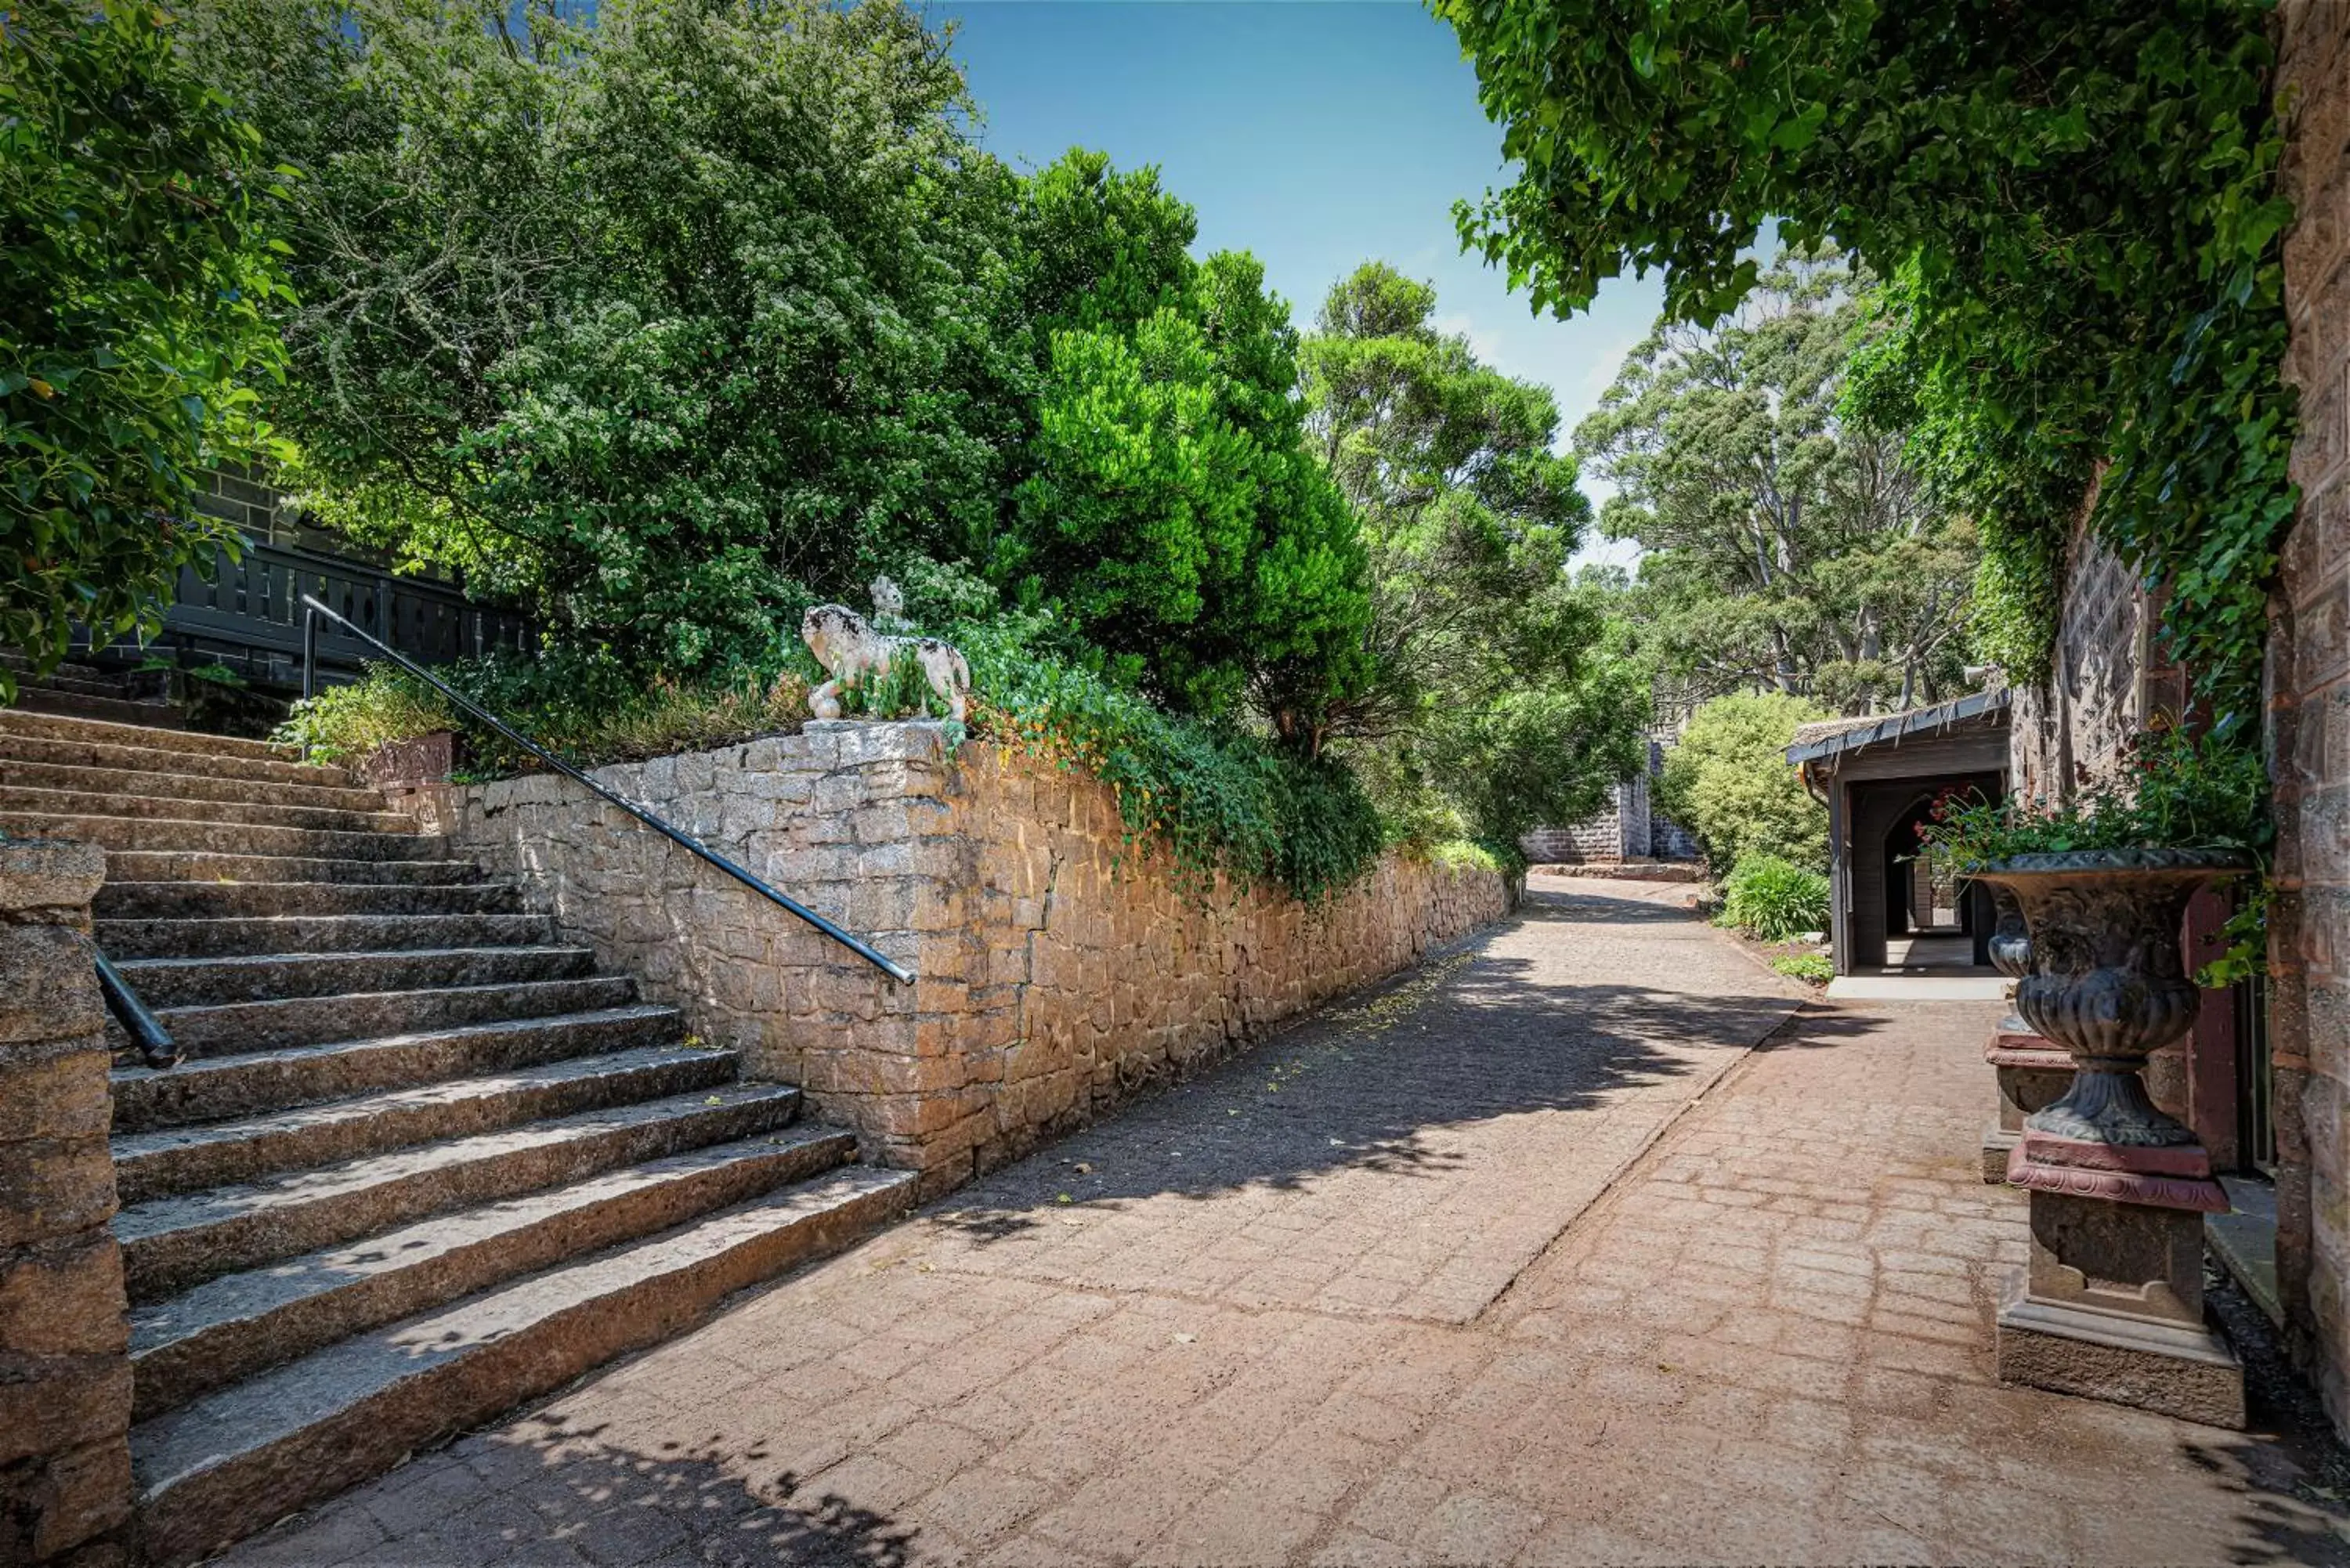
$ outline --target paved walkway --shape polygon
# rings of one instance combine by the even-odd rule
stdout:
[[[2022,1251],[2020,1200],[1974,1177],[1991,1087],[1978,1049],[1996,1009],[1981,1003],[1803,1009],[1793,989],[1676,908],[1686,888],[1555,882],[1492,939],[993,1178],[845,1256],[743,1301],[707,1326],[245,1544],[234,1563],[1410,1563],[1783,1562],[2350,1563],[2350,1518],[2309,1497],[2310,1456],[2275,1435],[2240,1435],[1995,1384],[1989,1361],[1994,1282]]]

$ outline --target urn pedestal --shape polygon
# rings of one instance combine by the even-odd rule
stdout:
[[[2070,1087],[2073,1073],[2072,1057],[2060,1046],[2038,1033],[2014,1009],[2016,987],[2028,968],[2030,956],[2028,928],[2016,896],[2004,887],[1991,888],[1996,924],[1987,947],[1992,966],[2007,979],[2006,996],[2011,1011],[1994,1028],[1985,1046],[1985,1061],[1993,1068],[1997,1093],[1996,1110],[1981,1141],[1981,1179],[1988,1184],[2005,1183],[2011,1156],[2021,1141],[2025,1116],[2055,1102]]]
[[[2243,1426],[2242,1369],[2232,1349],[2205,1324],[2202,1288],[2203,1215],[2230,1206],[2194,1134],[2152,1104],[2140,1075],[2147,1054],[2181,1038],[2193,1024],[2200,995],[2181,961],[2181,932],[2187,899],[2208,881],[2249,868],[2237,856],[2166,851],[2118,851],[2021,857],[1984,867],[1983,879],[2014,892],[2029,926],[2031,954],[2015,998],[2022,1018],[2070,1058],[2074,1075],[2057,1097],[2023,1114],[2006,1179],[2030,1194],[2030,1262],[2009,1282],[1997,1315],[1997,1365],[2001,1379],[2122,1403],[2222,1427]]]

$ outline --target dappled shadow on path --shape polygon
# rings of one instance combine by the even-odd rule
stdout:
[[[499,1431],[466,1437],[309,1514],[296,1516],[244,1542],[223,1560],[225,1568],[336,1563],[349,1568],[503,1568],[538,1564],[615,1568],[691,1563],[718,1568],[899,1568],[936,1556],[920,1550],[918,1531],[827,1488],[823,1481],[775,1468],[764,1442],[714,1434],[699,1442],[651,1440],[612,1421],[580,1422],[557,1408],[540,1410]]]
[[[1543,926],[1575,926],[1575,961],[1566,964],[1492,935],[1318,1013],[1194,1080],[1159,1092],[955,1195],[933,1220],[982,1241],[1017,1235],[1046,1222],[1055,1204],[1172,1196],[1208,1199],[1245,1189],[1294,1189],[1333,1171],[1366,1171],[1409,1179],[1440,1178],[1461,1169],[1471,1158],[1438,1132],[1500,1117],[1604,1106],[1628,1094],[1721,1065],[1722,1055],[1756,1044],[1804,1005],[1801,998],[1677,908],[1580,893],[1533,895],[1505,933]],[[1804,1012],[1804,1044],[1831,1045],[1869,1032],[1877,1019],[1816,1008]],[[1705,975],[1667,973],[1680,954]],[[1672,926],[1687,934],[1664,940],[1657,928]]]
[[[2312,1564],[2350,1565],[2350,1454],[2335,1432],[2313,1386],[2292,1364],[2272,1324],[2231,1280],[2215,1271],[2207,1276],[2207,1295],[2213,1315],[2245,1366],[2248,1432],[2241,1436],[2183,1426],[2185,1431],[2208,1435],[2182,1438],[2178,1450],[2189,1462],[2214,1477],[2238,1499],[2238,1519],[2268,1551],[2257,1557],[2248,1553],[2241,1560]]]

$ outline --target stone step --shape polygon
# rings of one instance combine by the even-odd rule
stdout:
[[[97,681],[120,679],[115,674],[88,663],[66,659],[57,665],[52,673],[71,679]],[[14,671],[20,680],[33,678],[34,662],[15,649],[0,650],[0,664]]]
[[[731,1293],[846,1245],[905,1208],[912,1190],[911,1174],[858,1168],[827,1177],[361,1334],[139,1425],[131,1439],[144,1554],[160,1568],[186,1563],[386,1469],[437,1439],[494,1417],[615,1356],[683,1330]]]
[[[0,709],[0,750],[15,751],[10,742],[18,737],[133,746],[169,752],[180,755],[255,761],[292,761],[290,750],[269,742],[159,727],[135,722],[108,722],[92,718]],[[153,705],[125,703],[126,707],[154,711]]]
[[[384,797],[375,789],[355,786],[314,784],[234,774],[221,775],[26,760],[0,753],[0,785],[27,789],[54,790],[113,798],[154,793],[182,800],[316,808],[374,815],[385,814]]]
[[[118,962],[132,959],[283,954],[313,954],[553,943],[557,936],[552,917],[522,913],[483,914],[293,915],[245,918],[107,919],[95,921],[95,937],[102,950]]]
[[[407,832],[341,831],[195,820],[0,810],[0,832],[17,836],[68,838],[100,846],[108,850],[184,852],[272,857],[373,860],[443,858],[447,847],[441,838]]]
[[[547,1191],[448,1215],[255,1271],[226,1275],[131,1314],[135,1420],[144,1421],[210,1391],[348,1337],[558,1262],[643,1236],[850,1163],[856,1154],[854,1135],[835,1129],[792,1127],[757,1138],[719,1145],[609,1172]]]
[[[118,960],[118,969],[144,1002],[158,1010],[409,991],[435,991],[576,978],[594,971],[594,950],[585,947],[547,945],[469,947],[362,952],[269,954]]]
[[[344,1161],[439,1140],[470,1137],[511,1128],[526,1122],[707,1090],[733,1082],[740,1064],[733,1052],[661,1044],[283,1110],[234,1121],[116,1135],[111,1145],[119,1197],[125,1205]]]
[[[682,1017],[674,1008],[640,1003],[590,1012],[561,1013],[243,1054],[191,1058],[172,1068],[119,1067],[112,1074],[113,1127],[122,1134],[254,1116],[336,1099],[667,1043],[682,1033]]]
[[[125,1206],[113,1220],[131,1301],[150,1303],[219,1276],[336,1245],[434,1215],[546,1189],[631,1163],[767,1133],[791,1123],[799,1109],[798,1091],[780,1085],[737,1085],[717,1090],[599,1109],[523,1127],[364,1157],[336,1165]]]
[[[5,711],[10,714],[98,721],[126,726],[176,731],[184,722],[179,712],[169,705],[135,701],[119,694],[89,694],[45,686],[20,686],[15,704]]]
[[[411,836],[419,832],[413,817],[384,809],[379,798],[374,809],[363,811],[287,804],[269,804],[180,796],[161,793],[177,781],[154,778],[129,792],[87,793],[24,786],[0,779],[0,812],[53,816],[135,818]]]
[[[108,866],[109,882],[285,883],[289,882],[325,882],[419,885],[474,883],[480,880],[483,873],[472,862],[459,859],[355,859],[327,857],[215,852],[204,850],[118,849],[109,846]],[[394,843],[432,843],[428,840],[390,840]]]
[[[77,695],[122,699],[128,695],[127,683],[123,677],[104,672],[87,666],[61,666],[46,675],[33,675],[27,667],[18,665],[10,667],[16,670],[21,693],[36,691],[50,691]]]
[[[345,769],[245,755],[224,755],[163,748],[148,743],[151,738],[170,732],[109,725],[92,727],[112,732],[97,738],[71,732],[58,736],[6,728],[13,711],[0,710],[0,756],[26,763],[111,769],[158,778],[187,775],[343,789],[355,787],[352,776]]]
[[[359,993],[157,1009],[157,1015],[184,1054],[210,1056],[296,1046],[621,1006],[634,1000],[633,980],[627,976],[590,976],[525,982]]]
[[[522,909],[519,888],[512,883],[471,881],[415,885],[331,881],[207,880],[110,881],[100,888],[92,904],[99,926],[214,919],[225,921],[311,919],[444,918],[463,915],[516,913]],[[466,862],[442,862],[451,870],[470,869]],[[109,857],[109,871],[126,857]]]

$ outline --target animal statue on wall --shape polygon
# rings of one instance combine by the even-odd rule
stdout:
[[[809,709],[817,719],[842,718],[841,688],[881,679],[899,658],[910,658],[920,666],[932,691],[947,703],[951,718],[959,723],[966,719],[970,674],[962,652],[936,637],[907,636],[881,630],[845,605],[827,604],[809,608],[803,618],[802,639],[830,679],[809,693]],[[904,625],[896,587],[884,577],[872,585],[878,617],[888,624]]]

